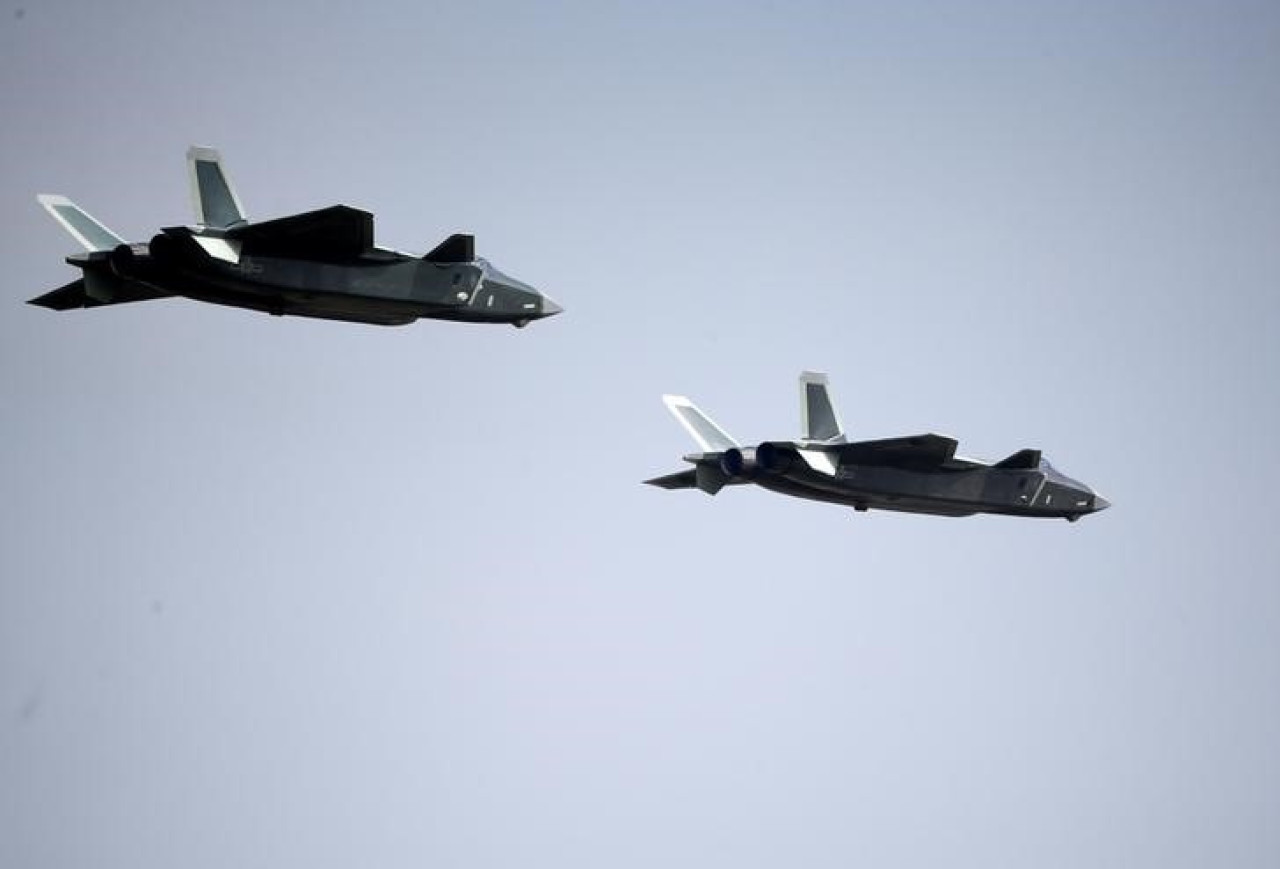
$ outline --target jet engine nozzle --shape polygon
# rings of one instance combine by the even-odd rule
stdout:
[[[133,274],[136,264],[136,257],[132,248],[129,244],[122,243],[116,246],[110,253],[108,257],[108,263],[112,271],[117,277],[128,278]]]
[[[761,470],[776,473],[784,472],[791,468],[796,458],[795,453],[773,443],[763,442],[755,450],[756,461]]]
[[[727,476],[733,478],[753,477],[760,468],[754,448],[739,448],[735,447],[728,450],[723,453],[720,460],[720,469]]]

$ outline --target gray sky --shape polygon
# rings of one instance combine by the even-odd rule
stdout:
[[[743,3],[353,4],[50,3],[0,8],[0,254],[9,269],[0,340],[0,865],[25,867],[1192,866],[1272,867],[1280,863],[1280,555],[1275,521],[1280,225],[1280,10],[1272,3]],[[33,201],[37,192],[65,193],[128,238],[190,220],[183,152],[193,142],[221,147],[250,217],[266,218],[344,201],[376,212],[379,243],[424,251],[453,231],[475,231],[480,254],[563,303],[568,313],[525,330],[423,322],[400,330],[277,318],[175,300],[58,315],[20,303],[70,280],[73,244]],[[658,397],[683,391],[746,442],[798,432],[794,377],[803,367],[828,371],[850,433],[868,438],[933,430],[959,437],[963,453],[993,460],[1032,445],[1116,503],[1079,525],[988,517],[957,520],[851,511],[738,489],[713,499],[639,486],[691,448]]]

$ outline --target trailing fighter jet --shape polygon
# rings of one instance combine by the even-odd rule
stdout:
[[[37,200],[87,250],[65,260],[83,271],[82,277],[29,303],[61,311],[176,296],[281,315],[292,315],[383,325],[402,325],[424,318],[484,323],[507,323],[520,327],[563,310],[547,297],[475,256],[473,236],[455,233],[423,257],[374,246],[372,214],[345,204],[257,223],[249,223],[216,149],[191,147],[186,155],[197,226],[164,228],[147,243],[127,243],[64,196],[40,195]]]
[[[852,506],[859,511],[878,509],[956,517],[982,513],[1061,518],[1074,522],[1081,516],[1105,509],[1110,503],[1085,485],[1057,472],[1035,449],[1023,449],[992,465],[955,456],[956,440],[935,434],[848,443],[828,392],[827,375],[805,371],[800,377],[802,437],[800,441],[766,441],[755,447],[743,447],[684,396],[664,396],[665,405],[703,450],[684,457],[694,468],[645,481],[666,489],[697,488],[713,496],[725,486],[752,483],[785,495]]]

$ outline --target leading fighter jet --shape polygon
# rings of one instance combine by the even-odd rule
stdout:
[[[64,196],[40,195],[37,200],[87,252],[68,256],[66,262],[82,270],[82,277],[29,303],[59,311],[178,296],[278,315],[292,315],[383,325],[402,325],[424,318],[484,323],[507,323],[520,327],[563,310],[546,296],[475,256],[473,236],[455,233],[423,257],[374,246],[372,214],[344,204],[258,223],[249,223],[216,149],[192,146],[187,155],[191,192],[198,225],[164,228],[147,243],[127,243]]]
[[[983,513],[1062,518],[1075,522],[1080,516],[1104,510],[1110,503],[1087,486],[1056,471],[1036,449],[1023,449],[992,465],[955,456],[956,440],[933,434],[848,443],[828,392],[827,375],[805,371],[800,377],[802,437],[800,441],[766,441],[755,447],[743,447],[684,396],[664,396],[665,405],[703,450],[684,457],[694,468],[645,481],[666,489],[697,488],[713,496],[727,485],[754,484],[785,495],[846,505],[860,511],[876,509],[957,517]]]

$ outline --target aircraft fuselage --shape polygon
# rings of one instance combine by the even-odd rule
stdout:
[[[875,509],[949,516],[965,516],[982,513],[1074,519],[1102,508],[1107,503],[1085,487],[1058,480],[1039,470],[1009,470],[980,465],[924,470],[845,464],[839,466],[833,476],[806,467],[779,472],[757,470],[745,481],[790,496],[847,505],[859,510]]]
[[[470,262],[440,263],[376,248],[358,256],[331,262],[263,255],[244,255],[231,262],[208,255],[190,236],[163,234],[163,244],[133,245],[127,250],[72,255],[67,261],[84,269],[88,283],[95,284],[106,304],[115,290],[161,297],[170,295],[273,314],[323,318],[386,325],[402,325],[424,318],[484,323],[510,323],[519,325],[559,312],[559,308],[532,288],[506,276],[481,259]]]

